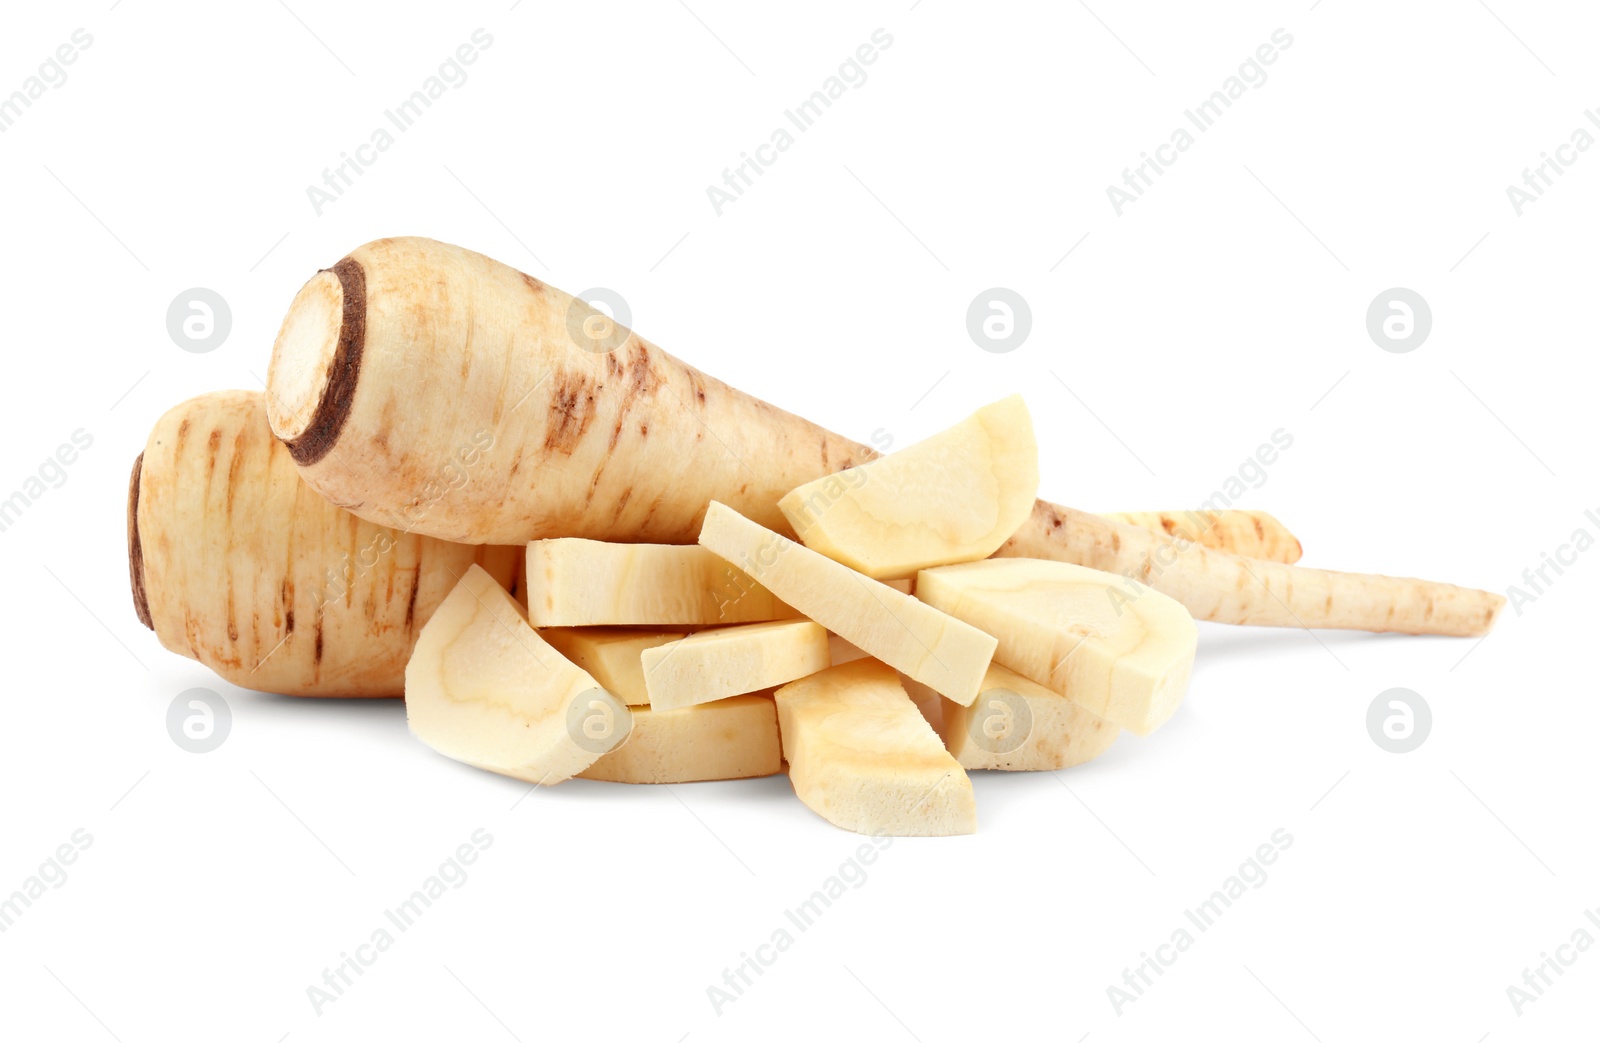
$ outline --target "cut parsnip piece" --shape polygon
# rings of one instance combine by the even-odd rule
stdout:
[[[987,558],[1030,517],[1039,482],[1036,444],[1030,417],[1020,396],[1015,395],[984,407],[954,427],[880,459],[800,485],[781,499],[778,505],[804,544],[875,579],[910,577],[921,568]]]
[[[865,658],[785,685],[775,693],[784,753],[795,792],[806,805],[829,822],[855,832],[901,836],[936,836],[972,833],[976,828],[975,802],[970,781],[901,686],[893,668]]]
[[[622,544],[572,538],[537,540],[528,545],[526,576],[528,616],[533,626],[645,625],[649,626],[724,625],[796,617],[795,613],[758,584],[734,584],[727,563],[700,547],[657,544]]]
[[[543,785],[559,783],[585,769],[627,737],[630,720],[626,706],[598,685],[591,676],[556,652],[528,625],[517,602],[479,566],[471,566],[422,630],[406,670],[405,701],[411,733],[441,754],[480,768]]]
[[[774,687],[829,667],[828,633],[818,624],[804,619],[709,629],[642,651],[642,664],[649,705],[658,710],[686,707]]]
[[[1106,719],[1137,734],[1146,735],[1172,716],[1186,689],[1197,645],[1197,627],[1186,609],[1174,599],[1128,579],[1066,563],[1006,557],[922,571],[917,578],[918,598],[999,637],[996,661]]]
[[[646,706],[650,704],[647,692],[641,657],[646,650],[669,644],[685,636],[683,632],[627,629],[618,627],[571,627],[541,630],[541,636],[562,655],[587,672],[607,690],[631,706]]]
[[[622,783],[673,783],[745,778],[773,775],[783,770],[775,703],[769,695],[740,695],[712,703],[670,710],[638,708],[631,711],[632,729],[627,744],[606,754],[580,774],[581,778]]]
[[[1110,748],[1121,729],[1084,709],[1071,700],[995,663],[986,675],[984,689],[970,708],[943,699],[913,681],[905,685],[914,698],[923,693],[934,696],[941,705],[941,716],[933,722],[952,755],[966,770],[1052,771],[1088,763]]]
[[[734,565],[739,584],[761,585],[808,617],[879,660],[920,681],[952,700],[968,705],[975,698],[996,646],[996,638],[761,526],[715,500],[709,505],[699,538],[702,545]]]

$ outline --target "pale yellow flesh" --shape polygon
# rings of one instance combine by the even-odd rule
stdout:
[[[784,754],[795,792],[806,805],[829,822],[854,832],[900,836],[936,836],[974,833],[977,813],[970,781],[901,686],[893,669],[874,660],[864,659],[819,673],[777,689],[776,698]]]
[[[641,657],[645,650],[672,643],[685,635],[677,631],[638,630],[607,627],[572,627],[540,630],[541,636],[560,653],[593,676],[600,685],[630,706],[646,706],[650,704]]]
[[[1066,563],[1005,558],[925,570],[917,578],[918,598],[995,635],[999,640],[995,661],[1070,699],[1092,713],[1144,736],[1170,718],[1186,690],[1197,643],[1197,627],[1185,608],[1164,594],[1113,575]]]
[[[622,783],[674,783],[746,778],[778,774],[783,768],[775,704],[770,695],[741,695],[711,703],[676,709],[632,708],[632,730],[626,742],[580,773],[581,778]]]
[[[954,701],[968,705],[977,695],[996,646],[995,637],[752,522],[725,505],[713,501],[707,512],[699,542],[735,566],[745,583],[758,582],[806,616],[877,659],[918,680]]]
[[[655,709],[672,709],[690,706],[774,687],[829,667],[830,657],[827,631],[815,622],[800,620],[742,625],[701,631],[674,642],[643,650],[642,665],[649,705]]]
[[[423,631],[406,672],[406,707],[409,726],[418,739],[446,756],[494,772],[545,785],[559,783],[590,766],[607,749],[595,739],[580,744],[572,720],[575,705],[579,714],[628,715],[626,707],[600,687],[595,679],[550,647],[526,622],[517,603],[483,570],[474,565],[446,598]],[[615,718],[603,719],[598,738],[620,741],[628,732]]]
[[[1301,544],[1289,529],[1268,512],[1236,509],[1215,511],[1200,509],[1183,511],[1136,512],[1108,513],[1102,516],[1109,520],[1137,527],[1242,557],[1291,564],[1297,562],[1302,554]]]
[[[796,613],[759,585],[741,582],[728,563],[701,547],[657,544],[621,544],[560,537],[528,544],[526,572],[526,600],[530,622],[537,627],[636,625],[658,626],[725,625],[795,617]]]
[[[229,682],[246,688],[295,696],[398,697],[403,693],[406,664],[422,627],[471,563],[482,564],[505,586],[519,569],[522,547],[464,546],[372,524],[324,499],[300,478],[287,449],[273,436],[261,392],[219,390],[172,407],[153,427],[142,455],[136,517],[150,624],[164,647],[202,663]]]
[[[1071,700],[995,663],[986,675],[984,690],[970,708],[940,698],[941,715],[934,723],[952,755],[966,770],[1054,771],[1090,762],[1111,747],[1121,729],[1086,710]],[[931,695],[931,691],[911,682],[906,686],[915,698],[919,688]]]
[[[782,498],[778,505],[805,545],[876,579],[907,578],[922,568],[986,558],[1001,546],[1030,515],[1039,483],[1037,448],[1030,418],[1021,397],[1015,395],[982,408],[962,422],[923,441],[860,466],[802,484]]]

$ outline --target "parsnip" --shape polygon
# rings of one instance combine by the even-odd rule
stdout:
[[[406,708],[409,727],[417,738],[445,756],[484,769],[542,785],[555,785],[582,771],[627,739],[631,720],[627,707],[585,672],[555,651],[527,624],[519,604],[482,569],[473,565],[444,601],[422,632],[406,671]]]
[[[530,622],[538,628],[602,625],[720,625],[772,620],[797,615],[759,584],[736,584],[728,564],[702,547],[653,544],[621,544],[582,539],[546,539],[528,544],[526,560],[526,602]]]
[[[1107,519],[1194,542],[1211,549],[1223,551],[1243,557],[1292,564],[1302,558],[1301,542],[1280,522],[1266,511],[1236,510],[1205,510],[1109,513],[1102,516]]]
[[[384,525],[405,526],[414,509],[419,481],[481,444],[470,478],[418,521],[416,531],[469,542],[512,543],[552,536],[692,543],[708,501],[719,499],[771,529],[788,531],[777,501],[796,486],[874,457],[872,450],[716,381],[621,328],[597,343],[572,332],[598,313],[560,291],[478,254],[425,239],[388,239],[364,245],[301,288],[279,333],[268,375],[273,430],[287,443],[307,482],[334,501]],[[1486,633],[1505,599],[1493,594],[1415,580],[1320,572],[1239,558],[1201,547],[1182,552],[1170,538],[1040,501],[1000,554],[1054,559],[1133,575],[1182,601],[1197,617],[1223,622],[1471,635]]]
[[[159,419],[134,467],[129,490],[128,533],[131,584],[136,613],[167,649],[197,660],[234,685],[282,694],[312,696],[401,696],[405,666],[420,630],[460,576],[475,562],[485,566],[498,584],[510,584],[520,565],[521,547],[471,547],[379,527],[327,502],[300,479],[286,449],[271,435],[260,392],[228,391],[203,395],[178,405]]]
[[[642,652],[642,666],[650,707],[660,710],[686,707],[774,687],[829,667],[828,633],[819,625],[805,619],[709,629]]]
[[[801,485],[779,500],[779,507],[805,545],[876,579],[909,577],[921,568],[986,558],[1011,536],[1029,515],[1039,484],[1037,452],[1032,423],[1021,397],[1015,395],[982,408],[962,422],[927,439],[860,466]]]
[[[778,774],[783,767],[775,704],[772,696],[751,694],[678,709],[632,708],[632,730],[625,744],[602,757],[578,775],[582,778],[623,783],[676,783],[757,777]]]
[[[835,825],[858,832],[908,836],[937,836],[973,833],[976,828],[976,809],[970,781],[905,692],[892,669],[874,660],[865,659],[818,673],[780,688],[775,693],[784,755],[795,792],[808,807]]]
[[[699,542],[735,566],[746,579],[760,583],[808,617],[879,660],[919,680],[952,700],[969,704],[975,697],[996,646],[996,638],[761,526],[719,502],[709,507]]]
[[[995,556],[1061,560],[1117,574],[1175,598],[1197,619],[1238,624],[1473,636],[1488,633],[1506,600],[1499,594],[1420,580],[1319,570],[1239,557],[1040,500],[1027,523]]]
[[[587,672],[607,690],[632,707],[650,705],[641,658],[643,651],[676,641],[686,635],[679,632],[606,627],[577,627],[573,628],[549,628],[540,631],[541,636],[562,655]]]
[[[1081,765],[1101,755],[1112,745],[1120,731],[1118,727],[1079,706],[1071,700],[995,663],[985,677],[984,690],[970,708],[936,696],[941,711],[935,725],[952,756],[967,770],[1052,771]],[[911,681],[905,685],[913,697],[932,691]]]
[[[1176,709],[1188,685],[1198,638],[1195,623],[1180,603],[1147,587],[1129,591],[1117,577],[1067,563],[1021,559],[995,559],[925,570],[918,574],[918,598],[997,637],[996,661],[1133,733],[1144,736],[1166,721]]]

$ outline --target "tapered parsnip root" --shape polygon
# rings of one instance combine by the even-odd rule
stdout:
[[[270,433],[260,392],[231,391],[208,394],[178,405],[159,420],[133,470],[129,494],[129,565],[136,612],[167,649],[197,660],[234,685],[289,695],[328,696],[398,696],[403,692],[405,667],[419,632],[459,577],[475,562],[484,565],[498,583],[510,585],[520,563],[520,548],[466,546],[382,528],[329,504],[300,479],[287,450]]]
[[[1203,546],[1248,558],[1294,564],[1302,557],[1302,548],[1299,541],[1286,526],[1266,512],[1245,510],[1192,510],[1177,511],[1108,513],[1104,518],[1197,543]]]
[[[767,526],[789,532],[776,501],[797,485],[871,456],[850,441],[708,377],[620,327],[596,339],[584,332],[608,321],[584,302],[482,255],[424,238],[383,239],[360,248],[303,286],[282,325],[268,372],[269,416],[311,485],[334,501],[377,523],[474,543],[514,543],[562,535],[631,542],[693,543],[706,504],[716,497]],[[483,446],[464,481],[417,520],[416,508],[464,449]]]
[[[1093,515],[1040,501],[1026,525],[1000,549],[996,557],[1049,558],[1128,576],[1178,600],[1198,619],[1246,625],[1347,629],[1388,632],[1474,636],[1488,632],[1505,600],[1498,594],[1429,581],[1319,570],[1238,557]]]
[[[776,504],[791,488],[877,456],[873,451],[710,378],[622,328],[606,331],[603,316],[558,290],[471,251],[415,238],[382,240],[361,247],[300,290],[279,333],[268,377],[272,430],[287,443],[307,482],[335,502],[379,524],[467,542],[507,544],[554,536],[675,543],[694,543],[707,503],[717,499],[780,534],[791,531]],[[1196,617],[1224,622],[1469,635],[1486,633],[1503,601],[1498,595],[1418,581],[1301,570],[1198,547],[1179,553],[1170,538],[1040,501],[1001,553],[1051,559],[1134,574],[1181,601]],[[441,473],[467,475],[446,497],[434,492]]]

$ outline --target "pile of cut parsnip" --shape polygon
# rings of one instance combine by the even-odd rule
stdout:
[[[698,372],[575,298],[479,254],[422,238],[371,242],[315,276],[296,295],[275,342],[265,393],[232,391],[192,398],[161,417],[133,468],[127,525],[135,611],[165,646],[248,688],[302,696],[404,696],[411,731],[437,752],[478,767],[548,786],[573,777],[655,784],[787,774],[800,800],[831,823],[863,833],[948,836],[976,829],[969,769],[1058,770],[1098,757],[1123,728],[1143,737],[1172,716],[1187,687],[1201,619],[1231,623],[1462,635],[1487,633],[1504,599],[1435,582],[1297,568],[1300,544],[1269,515],[1239,511],[1097,516],[1038,500],[1037,445],[1021,398],[1001,399],[927,440],[884,456]]]

